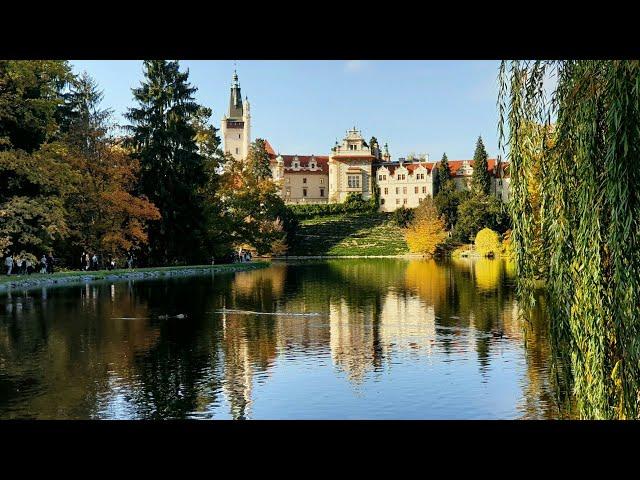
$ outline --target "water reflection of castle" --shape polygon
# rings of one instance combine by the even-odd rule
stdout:
[[[71,289],[11,293],[0,302],[5,321],[0,322],[0,357],[7,359],[5,374],[18,383],[27,371],[31,380],[54,393],[55,402],[47,395],[39,395],[23,404],[24,411],[38,411],[43,418],[62,418],[86,415],[120,417],[130,411],[137,418],[176,418],[201,413],[209,417],[225,410],[234,418],[252,418],[257,386],[267,382],[279,361],[299,365],[329,365],[356,387],[404,360],[431,361],[434,355],[477,354],[477,370],[482,376],[500,343],[492,339],[491,330],[503,330],[507,341],[521,342],[522,335],[512,291],[501,287],[509,272],[501,261],[461,261],[446,267],[432,261],[366,260],[321,262],[311,268],[274,264],[268,269],[239,273],[206,281],[177,283],[171,288],[153,288],[151,283],[81,286]],[[546,415],[548,400],[540,400],[538,392],[547,389],[544,366],[549,352],[543,336],[538,342],[528,342],[523,411],[534,419]],[[151,319],[160,304],[173,305],[187,294],[194,298],[189,322],[162,322]],[[211,310],[223,306],[263,312],[319,312],[324,317],[277,316],[229,314],[211,317]],[[25,346],[39,354],[20,355]],[[55,390],[50,379],[65,379]],[[66,301],[71,292],[78,302]],[[114,393],[115,379],[120,393]]]
[[[233,290],[248,302],[257,302],[265,311],[288,312],[317,312],[327,315],[321,319],[317,317],[227,315],[225,322],[225,392],[234,418],[245,418],[249,414],[253,382],[266,380],[269,370],[279,355],[312,355],[323,352],[329,356],[335,368],[355,385],[362,383],[369,375],[392,363],[393,358],[400,355],[431,356],[438,347],[446,354],[476,351],[488,361],[490,329],[499,328],[509,337],[521,340],[520,327],[512,299],[500,298],[499,287],[505,272],[501,262],[458,265],[456,269],[442,268],[431,262],[409,262],[400,270],[383,279],[371,279],[370,286],[349,276],[361,276],[366,266],[336,262],[326,274],[345,277],[327,290],[326,283],[315,285],[313,278],[305,278],[300,291],[292,295],[283,295],[284,285],[292,282],[287,278],[288,266],[282,265],[265,270],[237,275]],[[478,297],[482,295],[482,308],[478,307]],[[273,301],[268,305],[263,302],[267,298]],[[455,328],[448,325],[447,321],[455,324]],[[438,338],[438,328],[443,329]]]

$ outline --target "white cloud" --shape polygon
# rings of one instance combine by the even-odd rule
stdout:
[[[345,64],[344,68],[346,72],[351,73],[356,73],[362,71],[366,66],[366,62],[361,60],[350,60],[345,63]]]

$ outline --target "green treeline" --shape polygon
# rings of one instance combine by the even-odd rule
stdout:
[[[127,254],[135,254],[138,265],[160,265],[209,263],[212,257],[223,259],[238,247],[250,248],[261,254],[286,250],[296,222],[276,193],[276,187],[268,176],[269,160],[262,141],[255,140],[244,163],[222,154],[218,132],[211,122],[212,110],[194,101],[196,87],[189,82],[189,71],[182,71],[177,61],[152,60],[143,62],[144,73],[139,86],[133,89],[126,125],[115,125],[111,110],[101,108],[102,92],[91,76],[74,72],[67,61],[0,61],[0,254],[29,259],[34,265],[42,255],[52,252],[58,266],[78,267],[82,252],[96,253],[104,262],[109,256],[121,262]]]

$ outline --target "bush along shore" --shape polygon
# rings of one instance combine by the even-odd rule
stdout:
[[[211,265],[202,265],[180,266],[141,268],[131,270],[125,269],[90,271],[62,271],[51,274],[11,275],[0,275],[0,291],[7,290],[11,288],[26,288],[60,284],[83,283],[104,280],[120,280],[157,278],[175,276],[182,276],[197,275],[211,272],[220,273],[250,270],[267,267],[270,262],[262,261],[255,262]]]

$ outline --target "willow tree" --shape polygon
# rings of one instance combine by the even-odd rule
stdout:
[[[531,302],[536,281],[545,281],[552,333],[567,346],[566,355],[570,369],[577,413],[583,418],[640,418],[640,410],[640,139],[640,62],[636,61],[521,61],[503,62],[500,68],[500,144],[508,146],[511,178],[510,208],[513,219],[513,241],[520,295]],[[537,184],[532,183],[531,172],[540,166]]]

